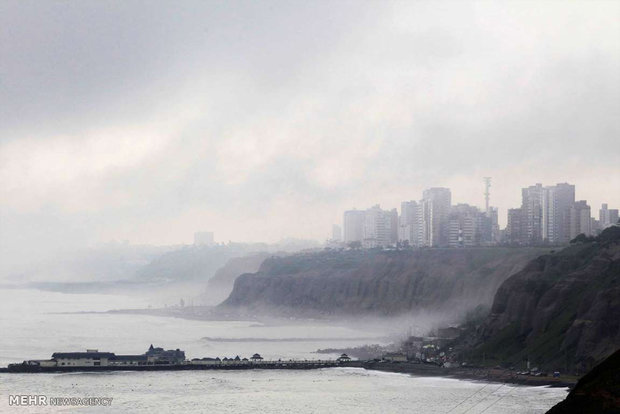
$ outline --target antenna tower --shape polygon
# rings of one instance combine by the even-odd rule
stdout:
[[[484,195],[485,197],[485,212],[487,216],[490,216],[489,203],[490,197],[491,177],[484,177],[485,189]]]

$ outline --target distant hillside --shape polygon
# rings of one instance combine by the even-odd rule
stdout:
[[[214,303],[218,303],[227,298],[233,287],[235,279],[239,276],[246,273],[252,273],[258,271],[264,260],[273,255],[271,253],[262,252],[240,257],[230,258],[225,264],[216,271],[213,277],[208,280],[205,295],[209,297]]]
[[[326,251],[318,253],[293,255],[288,257],[276,257],[265,260],[258,273],[242,275],[236,279],[232,293],[222,305],[260,312],[274,312],[280,315],[298,315],[302,316],[321,315],[333,316],[346,315],[398,315],[412,311],[431,312],[449,319],[460,319],[469,311],[481,305],[490,306],[494,294],[501,283],[524,266],[529,260],[549,250],[534,248],[476,248],[472,249],[426,249],[414,251]]]
[[[556,253],[545,255],[531,261],[527,266],[504,282],[495,296],[491,312],[477,334],[478,345],[473,355],[479,358],[483,355],[488,359],[521,366],[528,357],[532,364],[552,369],[585,371],[620,347],[620,227],[610,227],[595,239],[575,244]]]
[[[137,275],[138,280],[142,280],[151,282],[170,283],[178,282],[197,281],[205,282],[212,277],[218,269],[225,265],[229,259],[245,255],[252,251],[250,246],[241,245],[223,246],[217,245],[215,246],[189,246],[163,254],[155,258],[147,265],[140,269]]]
[[[253,273],[258,271],[263,261],[269,257],[273,256],[273,254],[265,252],[261,252],[241,257],[237,257],[230,259],[220,268],[216,271],[214,276],[208,281],[208,288],[228,288],[232,289],[235,280],[239,275],[247,273]]]
[[[235,258],[240,258],[247,255],[261,255],[265,252],[277,252],[282,255],[306,246],[313,246],[317,243],[311,241],[291,239],[285,239],[276,244],[252,243],[230,243],[223,245],[204,246],[200,245],[184,246],[156,257],[149,263],[137,272],[137,280],[159,283],[189,282],[193,281],[206,282],[215,275],[218,270],[226,265],[229,260]],[[242,261],[238,262],[240,272],[235,277],[244,272],[245,266],[250,264],[253,258],[246,262]],[[236,273],[233,268],[237,264],[231,263],[231,268],[222,271]],[[227,276],[222,275],[217,279],[223,283]],[[251,265],[252,272],[258,269],[255,265]]]

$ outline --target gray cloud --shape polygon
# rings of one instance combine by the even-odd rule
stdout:
[[[617,144],[620,128],[620,5],[610,2],[491,3],[487,2],[153,2],[3,2],[0,6],[0,223],[0,259],[8,260],[28,248],[50,253],[49,246],[75,246],[113,238],[156,243],[188,242],[194,230],[214,229],[219,240],[272,240],[287,235],[322,238],[346,207],[361,208],[379,202],[385,207],[396,207],[401,200],[418,198],[425,187],[450,184],[456,201],[481,204],[481,176],[494,176],[493,202],[504,210],[519,203],[520,187],[537,182],[576,182],[578,198],[588,198],[595,209],[602,201],[620,207],[620,151]]]

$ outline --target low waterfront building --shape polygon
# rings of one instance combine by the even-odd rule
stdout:
[[[148,361],[148,357],[144,354],[140,355],[115,355],[109,359],[108,363],[112,366],[140,365],[146,365]]]
[[[55,360],[57,366],[78,366],[82,367],[95,366],[105,366],[109,365],[109,360],[116,354],[108,352],[100,352],[95,349],[90,349],[85,352],[57,352],[52,354],[52,360]]]
[[[56,367],[58,362],[54,359],[49,359],[51,360],[31,360],[25,361],[23,362],[27,365],[45,367]]]
[[[43,367],[83,367],[106,366],[124,366],[147,365],[172,364],[181,364],[185,363],[185,353],[179,349],[173,350],[163,350],[163,348],[154,348],[152,344],[149,349],[145,354],[137,355],[117,355],[111,352],[100,352],[96,349],[89,349],[84,352],[56,352],[52,354],[52,358],[48,360],[37,360],[23,361],[29,365],[37,365]]]
[[[217,365],[221,364],[222,360],[219,357],[215,358],[210,358],[206,357],[204,358],[195,358],[191,360],[191,364],[198,365]]]
[[[158,364],[179,364],[185,362],[185,353],[179,349],[173,350],[165,350],[162,348],[156,348],[151,344],[149,348],[145,354],[149,363]]]
[[[384,355],[382,359],[385,361],[392,362],[407,362],[407,357],[405,354],[399,353],[389,353]]]

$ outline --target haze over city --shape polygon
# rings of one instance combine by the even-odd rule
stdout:
[[[135,413],[371,413],[602,414],[620,411],[620,2],[604,0],[397,0],[151,0],[0,1],[0,412],[107,409]]]
[[[491,205],[499,207],[499,225],[505,226],[507,209],[520,206],[522,186],[568,182],[576,186],[577,200],[587,199],[595,216],[602,203],[620,207],[619,146],[620,114],[620,5],[616,2],[473,3],[469,2],[326,2],[314,4],[275,2],[72,2],[43,2],[4,1],[0,6],[0,261],[7,266],[58,252],[114,240],[127,240],[133,244],[190,244],[195,231],[214,230],[217,241],[276,241],[284,237],[325,240],[333,223],[341,223],[343,210],[377,205],[390,210],[405,200],[419,199],[427,187],[450,187],[453,201],[483,207],[483,176],[492,176]]]

